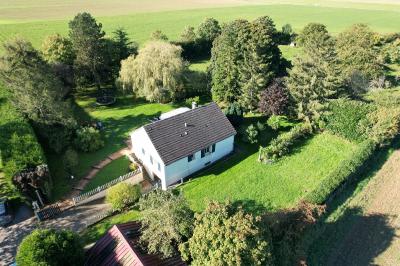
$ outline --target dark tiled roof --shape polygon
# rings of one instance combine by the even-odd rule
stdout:
[[[144,128],[165,165],[168,165],[191,154],[236,134],[236,131],[216,103],[211,103],[183,113],[182,113],[166,119],[154,122],[143,127]]]
[[[85,264],[87,266],[107,266],[111,265],[148,266],[187,266],[178,255],[165,259],[158,255],[149,254],[142,250],[138,243],[141,232],[140,230],[141,226],[139,222],[130,222],[123,224],[115,225],[88,251]]]

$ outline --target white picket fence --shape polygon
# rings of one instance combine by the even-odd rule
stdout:
[[[83,201],[115,185],[116,184],[126,180],[142,172],[141,168],[140,168],[136,170],[128,173],[113,180],[107,183],[89,191],[82,194],[76,197],[72,197],[73,203],[74,205],[78,204],[78,203]]]

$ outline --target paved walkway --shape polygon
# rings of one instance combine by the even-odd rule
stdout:
[[[97,215],[105,212],[110,209],[110,206],[101,199],[90,203],[72,208],[64,212],[54,219],[39,223],[35,217],[29,219],[9,227],[0,229],[0,265],[9,265],[13,262],[17,247],[24,237],[30,233],[33,230],[37,228],[46,228],[69,229],[75,232],[78,232],[86,228],[87,222]]]

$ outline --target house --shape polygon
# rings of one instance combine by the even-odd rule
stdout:
[[[161,255],[149,254],[139,245],[139,240],[141,233],[141,224],[138,222],[129,222],[124,224],[115,225],[99,240],[95,244],[86,254],[85,266],[120,265],[126,266],[130,265],[141,266],[160,266],[164,265],[169,266],[185,266],[186,264],[178,255],[168,258],[162,258]]]
[[[160,120],[155,121],[140,128],[131,133],[132,147],[132,151],[141,162],[149,175],[152,179],[161,184],[162,189],[167,189],[167,187],[182,180],[186,177],[219,160],[233,151],[234,147],[234,139],[236,132],[234,128],[216,103],[211,103],[204,106],[188,108],[184,109],[180,108],[162,115]]]

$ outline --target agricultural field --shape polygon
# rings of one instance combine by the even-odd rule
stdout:
[[[214,8],[219,4],[226,5],[230,0],[221,0],[212,3],[213,8],[201,8],[192,1],[188,1],[186,7],[192,2],[191,10],[178,10],[186,6],[179,5],[180,1],[173,1],[171,9],[176,9],[167,11],[161,6],[157,8],[150,11],[143,8],[134,9],[127,8],[123,13],[107,9],[107,1],[103,0],[104,8],[109,16],[104,16],[104,12],[96,12],[96,8],[84,7],[80,9],[72,8],[68,15],[60,15],[55,18],[34,12],[41,9],[41,5],[24,5],[24,1],[18,1],[19,5],[12,1],[7,1],[0,6],[0,43],[14,36],[21,36],[31,41],[35,47],[40,47],[42,41],[45,36],[56,33],[67,34],[68,30],[68,22],[78,10],[93,10],[93,14],[98,15],[97,19],[102,23],[105,31],[109,34],[119,27],[125,28],[131,38],[139,44],[143,44],[154,30],[161,30],[172,40],[178,39],[185,26],[196,26],[207,17],[213,17],[223,22],[229,21],[238,18],[251,19],[268,14],[279,27],[289,22],[295,30],[299,30],[309,22],[320,22],[326,24],[329,32],[336,33],[355,23],[366,23],[378,32],[396,32],[400,23],[400,7],[396,5],[372,5],[362,9],[357,4],[341,5],[321,5],[315,1],[288,1],[285,5],[279,4],[274,1],[249,1],[250,5],[246,5],[238,7],[232,6]],[[49,6],[59,10],[68,9],[63,2],[52,1]],[[23,15],[15,17],[16,10],[23,14],[22,10],[32,15]],[[144,4],[143,0],[130,1],[131,3]],[[122,6],[129,1],[121,0],[121,4],[115,6]],[[253,5],[256,3],[268,3],[268,5]],[[242,3],[231,0],[232,5]],[[73,1],[70,5],[74,5],[78,1]],[[46,14],[55,14],[46,10]],[[44,6],[50,1],[43,1]],[[101,3],[98,8],[101,9]]]

